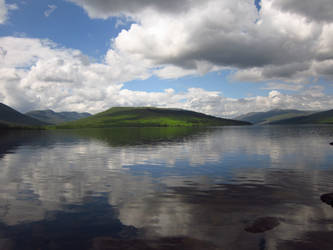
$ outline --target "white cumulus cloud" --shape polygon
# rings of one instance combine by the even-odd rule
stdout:
[[[331,80],[332,75],[330,70],[320,71],[318,65],[327,65],[333,54],[332,37],[332,14],[333,4],[328,0],[319,0],[314,4],[307,0],[266,0],[261,2],[261,9],[259,13],[252,0],[242,0],[238,1],[222,0],[192,1],[188,0],[172,1],[164,1],[142,0],[138,1],[128,0],[119,1],[115,0],[105,1],[69,0],[84,8],[91,18],[107,18],[113,16],[125,16],[136,21],[128,30],[123,30],[112,42],[111,53],[118,53],[122,58],[135,56],[144,60],[147,68],[152,69],[157,76],[164,78],[176,78],[188,75],[200,75],[213,71],[229,68],[238,70],[232,79],[239,80],[260,82],[265,81],[283,81],[290,84],[306,82],[310,79],[324,77]]]
[[[215,91],[208,91],[201,88],[191,88],[181,93],[169,88],[161,92],[134,91],[124,88],[123,83],[135,79],[145,79],[154,73],[144,70],[149,63],[142,58],[133,56],[132,58],[122,57],[110,50],[107,55],[104,63],[93,63],[83,54],[79,51],[60,47],[47,40],[32,39],[28,38],[2,37],[0,43],[2,53],[0,63],[0,101],[24,112],[33,109],[44,109],[49,108],[59,111],[65,110],[86,111],[93,113],[99,112],[114,106],[149,106],[182,108],[224,117],[233,117],[237,115],[255,110],[262,111],[274,108],[294,108],[310,110],[327,109],[333,107],[333,98],[323,94],[323,88],[312,83],[305,88],[298,88],[303,91],[294,95],[281,94],[277,89],[288,89],[285,85],[271,85],[272,91],[266,96],[251,97],[238,99],[225,97],[222,93]]]
[[[307,77],[307,71],[311,70],[310,62],[316,59],[319,51],[318,42],[320,41],[324,48],[331,50],[325,40],[331,39],[326,35],[328,31],[323,30],[326,24],[315,22],[295,11],[284,10],[278,0],[264,0],[259,14],[252,0],[231,1],[227,0],[191,1],[184,0],[168,2],[168,7],[165,6],[165,1],[130,1],[99,1],[71,0],[86,10],[91,17],[98,18],[106,18],[112,16],[127,15],[138,21],[127,30],[123,30],[114,41],[113,45],[114,51],[121,51],[122,55],[138,55],[150,61],[153,66],[161,66],[167,68],[171,65],[179,68],[176,75],[193,74],[193,70],[200,74],[215,70],[221,67],[228,67],[240,69],[259,68],[267,77],[279,79],[291,77],[298,78]],[[162,74],[163,75],[173,77],[173,74]],[[292,67],[284,66],[291,63]],[[178,73],[183,69],[183,74]]]

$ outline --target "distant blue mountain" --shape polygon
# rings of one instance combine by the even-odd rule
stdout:
[[[254,124],[271,124],[281,122],[287,119],[296,119],[297,121],[298,117],[300,117],[310,115],[317,112],[318,111],[304,111],[288,109],[288,110],[287,110],[276,109],[265,112],[256,112],[250,113],[236,117],[235,119],[250,122]]]
[[[38,126],[47,125],[48,123],[39,120],[25,115],[8,106],[4,104],[0,103],[0,128],[12,127],[31,126]]]
[[[40,120],[49,124],[60,124],[60,123],[72,121],[84,118],[91,116],[92,115],[88,113],[68,112],[55,112],[51,110],[34,110],[36,111],[31,111],[25,114],[28,116],[39,120]]]

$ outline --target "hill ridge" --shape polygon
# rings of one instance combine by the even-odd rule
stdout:
[[[193,111],[180,109],[159,108],[155,107],[112,107],[112,108],[89,117],[78,120],[77,121],[69,122],[55,126],[57,128],[84,128],[89,127],[93,128],[104,127],[157,127],[180,126],[210,126],[233,125],[249,125],[249,122],[237,121],[236,120],[220,118]]]
[[[308,111],[293,109],[273,109],[268,111],[262,112],[251,112],[237,117],[234,119],[241,120],[251,122],[251,123],[261,125],[267,124],[271,124],[277,121],[308,115],[309,115],[314,113],[318,111]]]
[[[34,118],[32,118],[23,114],[12,108],[2,103],[0,103],[0,119],[1,127],[25,126],[37,126],[48,125],[48,123],[43,122]]]
[[[274,123],[271,124],[333,124],[333,109],[330,110],[317,112],[315,113],[303,116],[286,119],[274,122]]]
[[[30,111],[24,114],[26,115],[33,118],[43,121],[50,124],[58,124],[66,122],[72,121],[91,116],[91,114],[86,112],[81,112],[83,113],[72,111],[70,111],[56,112],[50,109],[45,109],[47,110],[36,110]]]

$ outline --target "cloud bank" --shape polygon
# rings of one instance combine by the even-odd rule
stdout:
[[[149,0],[135,1],[101,1],[71,0],[86,10],[91,18],[104,18],[125,15],[137,21],[127,30],[123,30],[113,42],[112,51],[128,57],[135,55],[149,61],[151,67],[162,65],[162,69],[156,70],[156,74],[163,78],[176,77],[172,72],[177,71],[177,77],[195,73],[202,74],[223,68],[235,68],[239,70],[234,76],[234,80],[250,80],[255,81],[280,80],[291,82],[305,82],[312,78],[323,77],[332,80],[331,72],[317,70],[324,65],[332,69],[333,61],[333,26],[332,22],[333,4],[328,0],[319,0],[314,6],[311,1],[295,0],[291,1],[277,0],[267,0],[261,2],[261,8],[259,12],[252,0],[231,1],[225,0],[191,1],[187,0],[175,1],[168,1],[167,7],[165,1],[153,1]],[[255,76],[249,72],[256,72]]]
[[[66,110],[88,111],[93,113],[101,111],[113,106],[142,106],[175,107],[199,111],[219,116],[230,117],[254,110],[266,110],[274,108],[325,109],[333,106],[333,99],[323,94],[323,89],[318,87],[307,87],[301,93],[291,96],[275,91],[271,91],[268,96],[261,96],[236,99],[224,97],[223,93],[205,90],[200,88],[191,88],[184,92],[178,94],[172,89],[167,89],[163,92],[150,92],[129,90],[123,87],[123,83],[135,79],[145,79],[153,73],[146,72],[144,63],[140,65],[133,59],[129,60],[119,57],[115,54],[109,54],[105,63],[91,63],[88,58],[79,51],[59,47],[47,40],[23,38],[3,37],[0,41],[1,52],[0,69],[0,101],[23,111],[40,108],[51,108],[59,111]]]
[[[51,108],[57,110],[67,110],[86,111],[94,113],[115,106],[143,106],[176,107],[205,112],[213,115],[229,117],[252,111],[263,111],[273,108],[330,109],[333,103],[331,96],[324,95],[324,89],[315,83],[320,79],[333,81],[333,24],[330,13],[331,5],[324,0],[318,1],[314,9],[305,1],[266,0],[262,2],[260,12],[252,0],[231,1],[227,0],[211,0],[203,1],[195,0],[163,1],[149,0],[105,1],[69,0],[85,9],[91,18],[123,17],[135,21],[127,30],[123,30],[110,42],[110,48],[102,62],[93,62],[78,50],[63,48],[47,40],[11,37],[0,37],[0,101],[24,111],[36,108]],[[159,92],[132,91],[125,88],[123,83],[136,79],[146,79],[154,75],[163,79],[178,78],[189,75],[203,75],[209,72],[231,69],[230,81],[239,81],[264,83],[263,89],[273,90],[266,96],[249,97],[238,99],[224,97],[222,93],[196,88],[191,88],[181,93],[176,93],[172,88]],[[281,89],[295,91],[295,95],[289,95],[276,91]]]

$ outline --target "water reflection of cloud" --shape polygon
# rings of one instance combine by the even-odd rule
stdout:
[[[321,203],[319,199],[320,194],[333,190],[332,173],[319,167],[326,165],[331,153],[325,146],[326,137],[297,131],[281,132],[279,136],[269,128],[261,130],[255,129],[227,128],[211,131],[185,141],[133,146],[111,147],[102,140],[73,139],[68,141],[44,138],[43,143],[25,144],[19,147],[11,154],[5,154],[0,161],[0,220],[9,225],[15,225],[23,222],[40,221],[46,218],[49,211],[61,211],[65,205],[82,205],[88,197],[107,195],[109,204],[117,209],[119,219],[123,224],[143,229],[148,236],[172,236],[183,235],[214,242],[225,247],[232,246],[236,249],[248,249],[236,239],[241,239],[250,244],[258,244],[258,237],[246,234],[243,229],[247,221],[259,216],[275,216],[283,219],[279,227],[265,234],[266,245],[271,249],[277,249],[277,240],[291,240],[302,237],[306,232],[333,230],[331,225],[322,221],[333,221],[332,208]],[[152,174],[156,168],[162,173],[156,176]],[[173,169],[165,170],[165,166]]]
[[[328,224],[333,218],[332,208],[321,204],[316,188],[309,182],[309,186],[288,190],[293,187],[280,188],[263,185],[213,185],[205,191],[200,190],[201,185],[198,181],[195,186],[169,189],[163,194],[156,192],[154,196],[147,197],[143,196],[128,200],[119,206],[119,218],[124,224],[133,225],[139,228],[144,228],[152,235],[157,234],[161,236],[186,235],[199,239],[209,240],[221,246],[228,247],[232,246],[236,249],[248,249],[249,245],[237,245],[237,239],[241,239],[248,243],[252,243],[257,237],[246,234],[243,229],[247,222],[255,218],[266,216],[273,216],[281,219],[281,225],[274,230],[265,234],[267,244],[274,245],[281,240],[288,240],[301,239],[304,233],[311,231],[332,231],[332,226]],[[289,173],[288,178],[293,179],[303,185],[302,180],[297,180],[302,176]],[[275,176],[274,179],[279,179],[288,174],[280,172],[281,176]]]

